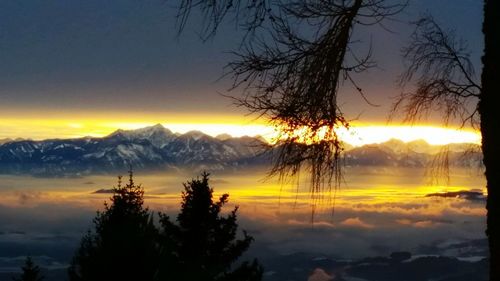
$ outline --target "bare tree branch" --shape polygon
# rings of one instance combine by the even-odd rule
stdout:
[[[416,28],[407,47],[402,50],[403,58],[407,64],[405,72],[400,76],[400,81],[403,91],[396,99],[392,108],[390,118],[394,118],[397,113],[403,113],[405,122],[415,122],[430,115],[434,111],[438,111],[442,114],[442,118],[445,125],[458,120],[463,128],[468,124],[474,128],[478,128],[479,118],[477,104],[481,91],[481,87],[475,79],[473,66],[470,60],[464,41],[457,40],[452,31],[444,31],[431,16],[425,16],[418,21],[414,23]],[[444,177],[449,184],[449,152],[447,148],[435,155],[427,170],[427,174],[433,182]],[[405,91],[405,86],[411,82],[416,82],[414,91]]]
[[[401,1],[379,0],[294,0],[290,1],[252,0],[199,0],[195,3],[190,0],[183,0],[179,15],[181,30],[192,8],[199,8],[210,23],[207,27],[208,34],[212,36],[224,17],[232,13],[237,23],[253,35],[242,43],[242,49],[233,53],[236,59],[227,65],[227,74],[233,77],[234,81],[232,89],[243,89],[243,95],[233,97],[237,105],[247,108],[250,112],[267,119],[277,130],[278,134],[272,147],[273,167],[269,174],[276,175],[282,180],[298,175],[301,170],[306,170],[310,174],[312,196],[338,186],[342,179],[341,161],[343,153],[343,145],[337,133],[337,129],[342,127],[349,128],[349,123],[345,117],[337,101],[340,86],[346,83],[352,85],[365,100],[370,104],[360,86],[356,83],[355,75],[375,66],[372,56],[371,44],[365,55],[358,55],[353,49],[352,34],[356,25],[373,25],[400,12],[405,6]]]
[[[264,24],[268,20],[273,18],[272,10],[275,5],[272,0],[185,0],[181,0],[178,8],[177,19],[178,31],[179,35],[183,31],[190,16],[193,10],[198,10],[204,18],[203,39],[207,39],[215,35],[219,27],[223,20],[230,16],[239,27],[247,31],[247,35],[252,34],[256,29]]]
[[[394,102],[391,113],[391,117],[401,112],[405,115],[405,121],[414,122],[428,115],[435,110],[442,112],[443,123],[447,124],[452,120],[459,120],[464,127],[468,123],[474,127],[478,124],[477,108],[470,105],[476,104],[482,88],[475,79],[473,66],[470,60],[465,43],[456,39],[452,31],[444,32],[431,16],[426,16],[414,23],[416,28],[407,47],[402,50],[404,60],[407,64],[406,71],[400,76],[400,84],[403,88],[403,92]],[[411,82],[416,82],[416,88],[412,91],[405,91],[405,86]],[[470,107],[474,108],[471,113]]]

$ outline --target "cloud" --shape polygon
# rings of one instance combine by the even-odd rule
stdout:
[[[91,193],[96,194],[110,194],[114,193],[114,189],[101,189],[97,190]]]
[[[370,229],[375,227],[374,225],[367,223],[363,221],[358,217],[354,217],[356,218],[350,218],[346,219],[339,224],[346,226],[353,227],[365,228]]]
[[[442,223],[435,222],[428,220],[424,220],[426,221],[420,221],[416,222],[413,224],[415,227],[422,228],[426,228],[435,226],[440,224]]]
[[[378,197],[380,191],[375,187],[365,196],[365,189],[355,186],[343,192],[336,202],[334,215],[328,202],[317,208],[313,223],[311,217],[312,208],[308,193],[297,195],[284,192],[279,203],[271,190],[276,187],[265,184],[260,191],[247,194],[259,194],[253,198],[247,199],[246,186],[224,189],[216,188],[216,192],[229,191],[232,199],[224,211],[231,211],[234,205],[239,205],[238,220],[241,229],[247,230],[256,239],[250,250],[255,256],[264,258],[271,255],[305,252],[331,255],[340,258],[362,258],[368,256],[387,256],[392,252],[404,250],[417,254],[432,253],[424,247],[444,240],[470,237],[475,239],[484,238],[485,208],[480,202],[465,200],[426,198],[422,196],[430,190],[426,187],[415,195],[404,190],[400,199],[394,193],[394,198]],[[96,209],[102,209],[102,200],[109,195],[90,194],[101,187],[112,186],[114,178],[95,176],[84,180],[80,179],[43,179],[20,181],[16,178],[16,185],[23,186],[19,193],[9,188],[11,181],[4,180],[0,189],[5,186],[0,207],[0,231],[5,234],[0,236],[0,252],[10,255],[24,255],[27,247],[43,250],[57,248],[57,252],[72,255],[81,235],[91,226]],[[147,196],[146,204],[154,212],[161,211],[175,217],[179,211],[180,184],[185,178],[179,179],[179,175],[164,177],[155,175],[141,180],[148,189],[147,194],[156,196]],[[237,176],[227,175],[226,180],[237,183]],[[311,272],[305,270],[301,280],[306,280]],[[27,235],[13,235],[11,231],[23,231]],[[431,252],[441,254],[443,249],[438,247]],[[36,195],[27,190],[45,190]],[[94,182],[94,186],[83,184],[86,180]],[[28,204],[22,205],[18,203],[20,198]]]
[[[317,227],[322,227],[331,228],[335,226],[333,223],[325,221],[308,221],[293,219],[289,219],[287,222],[288,225],[293,226],[308,226],[312,228]]]
[[[399,224],[404,225],[412,225],[413,223],[414,222],[408,219],[398,219],[395,221]]]
[[[316,268],[313,273],[309,276],[308,281],[325,281],[334,280],[335,276],[334,275],[330,275],[323,270],[324,269]]]
[[[474,189],[469,191],[465,190],[451,192],[428,193],[425,197],[435,197],[450,198],[454,198],[467,200],[474,201],[485,201],[486,197],[481,190]]]
[[[399,219],[395,220],[397,224],[403,225],[410,226],[418,228],[428,228],[433,227],[440,226],[444,224],[449,224],[454,223],[450,220],[438,219],[439,220],[433,219],[412,220],[404,218],[406,219]]]
[[[18,191],[17,193],[16,191],[17,200],[20,205],[25,205],[32,202],[37,200],[40,199],[40,198],[42,194],[39,192],[24,192]]]

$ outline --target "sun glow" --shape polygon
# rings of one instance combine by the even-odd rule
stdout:
[[[468,143],[481,144],[481,136],[478,131],[466,130],[460,130],[449,128],[433,126],[391,126],[369,125],[367,126],[354,126],[348,130],[344,128],[339,130],[339,134],[341,138],[348,143],[355,146],[360,146],[365,144],[386,142],[391,139],[397,139],[405,142],[409,142],[417,140],[423,140],[432,145],[443,145],[453,143]]]
[[[88,136],[103,137],[118,129],[132,130],[149,126],[160,123],[165,127],[176,133],[185,133],[194,129],[215,137],[220,134],[228,134],[234,137],[249,136],[260,136],[270,142],[276,139],[279,134],[276,129],[263,123],[255,122],[243,118],[227,117],[216,118],[212,117],[194,119],[174,118],[155,119],[151,118],[140,119],[126,118],[79,118],[26,118],[22,119],[6,118],[0,118],[0,139],[7,138],[23,138],[36,140],[54,138],[74,138]],[[421,139],[433,145],[440,145],[452,143],[471,143],[480,144],[481,136],[478,131],[468,130],[463,130],[434,126],[403,126],[364,124],[353,123],[349,129],[341,127],[336,129],[336,134],[344,141],[354,146],[361,146],[366,144],[379,143],[394,139],[408,142]]]
[[[271,142],[275,142],[280,139],[294,139],[296,142],[310,144],[319,142],[323,140],[338,138],[343,141],[353,146],[361,146],[367,144],[382,143],[394,138],[405,142],[409,142],[419,140],[423,140],[432,145],[444,145],[452,143],[467,143],[480,144],[482,138],[478,132],[431,126],[400,126],[354,125],[349,128],[343,127],[335,127],[333,130],[325,126],[315,132],[307,128],[303,128],[292,130],[285,129],[280,133],[278,128],[269,140]]]

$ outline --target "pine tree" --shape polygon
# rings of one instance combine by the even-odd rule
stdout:
[[[73,259],[69,271],[70,280],[74,281],[79,280],[97,281],[101,280],[112,281],[139,280],[143,281],[152,280],[157,268],[157,249],[156,244],[157,230],[153,223],[152,217],[149,212],[148,208],[143,207],[144,190],[141,185],[136,185],[133,180],[133,174],[129,171],[129,183],[122,187],[121,177],[119,177],[118,184],[111,199],[111,205],[105,204],[105,212],[99,212],[94,220],[95,228],[94,232],[89,231],[82,239],[80,247]]]
[[[22,274],[20,278],[13,278],[14,281],[40,281],[44,279],[44,277],[40,274],[40,270],[39,266],[35,265],[31,257],[27,257],[24,265],[22,268]]]
[[[179,281],[188,280],[220,281],[227,280],[252,281],[262,280],[262,269],[256,260],[250,262],[236,263],[238,259],[248,248],[254,239],[244,231],[241,239],[237,239],[237,206],[226,216],[221,216],[222,207],[228,202],[228,194],[222,195],[217,202],[213,202],[213,190],[209,186],[209,173],[203,173],[201,179],[195,179],[184,185],[185,190],[182,194],[181,212],[177,215],[177,224],[171,221],[168,216],[161,214],[162,238],[162,256],[158,280],[175,280]]]

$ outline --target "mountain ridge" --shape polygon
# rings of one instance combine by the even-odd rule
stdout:
[[[134,130],[117,130],[104,137],[88,137],[68,139],[28,140],[13,140],[0,144],[0,174],[26,174],[43,176],[80,175],[122,171],[130,166],[138,170],[163,170],[185,168],[199,168],[213,170],[238,169],[244,167],[260,165],[270,165],[272,151],[269,145],[261,137],[232,137],[226,134],[222,137],[213,137],[199,131],[191,131],[184,134],[175,133],[159,124]],[[347,166],[383,166],[424,167],[445,146],[433,146],[422,141],[416,141],[407,143],[392,139],[384,143],[366,145],[359,147],[352,147],[348,145],[344,157]],[[453,166],[480,165],[480,152],[472,152],[462,159],[467,147],[478,149],[478,145],[452,144],[446,152]]]

